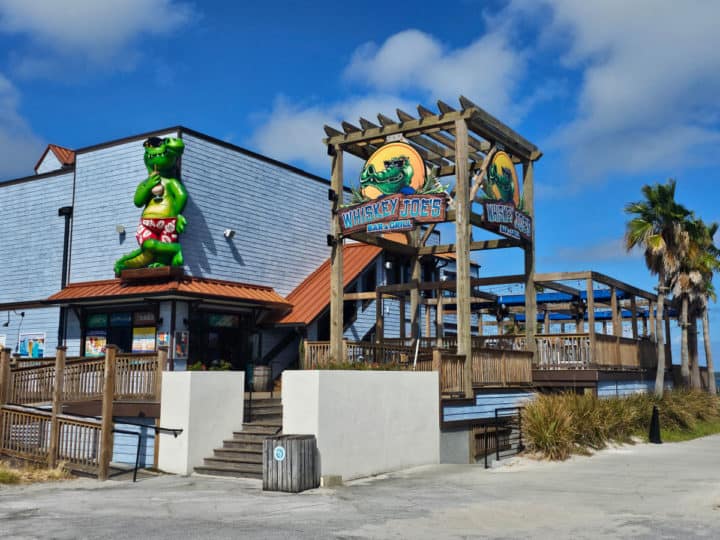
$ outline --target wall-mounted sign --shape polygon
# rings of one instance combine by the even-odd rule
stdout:
[[[27,334],[20,334],[18,351],[21,357],[40,358],[44,357],[45,339],[45,333],[29,333]]]
[[[174,359],[187,359],[188,355],[189,347],[189,331],[176,331],[174,337]]]
[[[96,357],[103,356],[105,353],[107,339],[105,330],[91,330],[87,332],[85,340],[85,356],[90,357]]]
[[[149,353],[155,351],[156,327],[133,327],[132,353]]]
[[[486,177],[481,184],[484,193],[483,208],[483,223],[484,227],[509,238],[531,240],[532,236],[532,220],[523,210],[523,205],[517,173],[511,158],[506,152],[500,151],[494,155],[487,172]]]
[[[445,220],[447,202],[445,194],[446,189],[426,174],[425,164],[416,150],[406,142],[398,141],[386,144],[374,152],[365,164],[361,174],[359,190],[354,190],[351,204],[339,211],[342,233],[350,233],[360,231],[371,233],[379,233],[414,229],[417,223],[428,222],[440,222]]]

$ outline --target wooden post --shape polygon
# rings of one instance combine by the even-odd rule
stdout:
[[[672,351],[671,342],[670,323],[669,310],[667,307],[662,311],[664,311],[665,333],[666,338],[665,341],[666,352],[665,359],[665,367],[668,368],[672,366]]]
[[[431,338],[431,308],[429,304],[425,305],[424,313],[425,321],[424,319],[425,327],[425,336],[429,338],[430,336]]]
[[[595,331],[595,315],[594,292],[594,286],[592,277],[587,278],[587,304],[588,324],[588,328],[590,347],[590,351],[595,351],[596,334]]]
[[[399,336],[402,341],[404,345],[404,340],[406,336],[406,300],[404,296],[399,297],[399,319],[400,317]]]
[[[616,336],[622,335],[621,325],[619,319],[618,302],[616,288],[611,286],[611,310],[613,331],[613,335]]]
[[[432,353],[432,371],[438,372],[438,378],[439,386],[438,391],[441,396],[443,386],[442,383],[442,371],[441,367],[442,359],[442,355],[441,351],[438,347],[434,347]]]
[[[484,311],[480,310],[477,312],[478,324],[478,332],[479,336],[483,336],[484,334],[484,327],[483,312]]]
[[[444,337],[444,309],[443,298],[440,291],[440,294],[437,299],[436,310],[436,336],[438,339]]]
[[[536,328],[537,322],[537,299],[535,281],[535,230],[536,226],[534,214],[534,163],[526,160],[523,164],[523,196],[524,210],[528,215],[532,222],[531,239],[524,246],[525,303],[525,317],[526,349],[533,353],[532,363],[536,363],[537,357]]]
[[[168,354],[168,346],[162,346],[158,347],[157,360],[157,367],[155,385],[155,398],[158,403],[161,399],[162,379],[163,370],[167,368]]]
[[[547,335],[550,334],[550,313],[549,309],[545,305],[544,312],[543,333]]]
[[[414,344],[420,335],[419,318],[419,309],[420,295],[419,286],[422,276],[422,269],[419,256],[416,254],[410,258],[411,272],[410,278],[416,285],[410,292],[410,314],[411,332],[410,336]],[[411,243],[415,248],[419,248],[420,238],[420,229],[415,229],[410,233],[411,239]]]
[[[638,327],[637,308],[637,304],[635,295],[633,294],[630,301],[631,307],[632,331],[632,335],[634,339],[638,339]]]
[[[456,207],[456,244],[457,248],[456,257],[457,274],[456,291],[457,333],[457,354],[464,357],[465,365],[463,383],[463,388],[466,397],[470,397],[472,392],[471,357],[472,348],[471,327],[471,311],[470,296],[471,292],[470,253],[471,230],[470,217],[472,201],[469,200],[470,183],[468,161],[468,129],[466,120],[461,118],[455,121],[455,128],[456,132],[455,143]]]
[[[655,310],[657,309],[657,305],[652,302],[649,305],[649,310],[648,315],[649,319],[649,331],[652,341],[655,343],[656,339],[657,319],[655,315]]]
[[[57,458],[60,434],[58,415],[62,413],[62,403],[64,388],[64,374],[66,355],[66,347],[61,346],[56,348],[55,371],[55,376],[52,399],[52,413],[50,427],[50,438],[48,456],[48,464],[49,468],[54,469],[57,465]]]
[[[11,376],[10,363],[10,359],[11,349],[8,348],[0,349],[0,407],[10,401],[10,380]]]
[[[109,467],[113,451],[113,421],[112,417],[115,385],[116,358],[117,348],[115,345],[107,345],[106,348],[104,372],[101,429],[100,451],[98,477],[99,480],[107,480],[109,473]]]
[[[332,202],[331,234],[333,241],[331,252],[331,279],[330,326],[330,360],[339,363],[344,361],[342,344],[344,327],[343,314],[343,240],[341,234],[340,220],[338,210],[343,201],[344,190],[343,181],[343,151],[339,145],[335,145],[332,161],[331,182],[331,188],[339,199]]]
[[[376,308],[376,327],[375,340],[378,345],[381,345],[384,339],[384,316],[383,295],[377,292],[376,293],[376,300],[375,304]]]

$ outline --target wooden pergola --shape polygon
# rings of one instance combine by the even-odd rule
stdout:
[[[522,275],[525,286],[527,317],[533,321],[536,316],[534,228],[529,240],[506,238],[475,240],[472,232],[477,228],[483,228],[483,217],[474,211],[473,203],[482,201],[478,192],[493,155],[501,150],[510,155],[514,163],[522,165],[522,187],[525,213],[532,219],[534,215],[533,175],[534,163],[543,155],[537,147],[465,97],[459,97],[460,109],[455,108],[441,101],[437,102],[438,113],[419,104],[416,116],[396,109],[397,120],[383,114],[377,114],[378,123],[360,117],[359,126],[342,121],[342,131],[325,125],[327,137],[324,142],[332,159],[331,188],[337,196],[332,196],[331,265],[330,358],[336,361],[343,361],[343,240],[350,239],[378,246],[389,252],[410,258],[411,281],[403,286],[409,288],[410,304],[411,338],[419,337],[419,314],[421,273],[420,256],[456,253],[457,277],[455,283],[458,333],[457,354],[468,359],[471,352],[471,252],[490,249],[519,248],[524,250],[524,271]],[[426,245],[435,225],[407,232],[407,243],[396,242],[384,237],[360,232],[343,235],[338,212],[344,200],[343,157],[345,151],[366,161],[380,146],[395,140],[403,140],[415,149],[438,178],[456,176],[456,185],[450,193],[447,220],[455,223],[455,244]],[[527,343],[534,344],[535,325],[526,325]]]

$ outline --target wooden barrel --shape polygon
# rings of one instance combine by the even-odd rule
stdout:
[[[261,366],[255,365],[253,373],[253,391],[267,391],[271,380],[271,370],[269,366]]]
[[[306,490],[320,487],[320,471],[316,439],[314,435],[282,435],[269,437],[263,441],[263,489],[270,491],[280,491],[296,493]]]

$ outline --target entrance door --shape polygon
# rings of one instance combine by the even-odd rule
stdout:
[[[244,370],[246,365],[252,361],[252,335],[255,325],[252,313],[227,313],[199,311],[190,319],[190,363],[201,362],[207,369],[229,365],[232,370]]]

